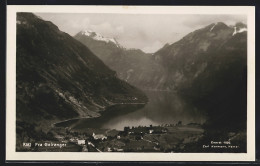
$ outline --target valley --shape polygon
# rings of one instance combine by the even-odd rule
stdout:
[[[247,35],[246,24],[238,23],[233,26],[229,26],[221,22],[214,23],[191,32],[178,41],[171,44],[167,44],[154,53],[146,53],[139,49],[125,49],[115,38],[107,38],[96,32],[88,30],[80,31],[73,37],[62,31],[50,21],[46,21],[31,13],[17,13],[17,31],[16,110],[16,151],[67,151],[132,152],[246,152],[247,92]],[[211,141],[223,142],[230,139],[232,143],[231,148],[221,143],[220,148],[209,145]],[[25,143],[31,143],[35,146],[28,147]]]

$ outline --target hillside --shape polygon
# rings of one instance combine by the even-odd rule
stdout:
[[[209,117],[208,123],[209,127],[220,128],[235,128],[246,129],[246,114],[247,74],[247,37],[246,24],[238,23],[234,26],[228,26],[225,24],[220,22],[209,25],[201,29],[195,31],[189,34],[179,41],[171,45],[166,46],[154,54],[154,59],[163,66],[166,66],[167,73],[164,73],[164,88],[175,89],[180,94],[201,108],[206,110]]]
[[[158,89],[157,85],[160,80],[159,76],[163,72],[163,68],[152,59],[152,55],[145,53],[139,49],[127,49],[121,46],[115,39],[111,38],[107,38],[93,31],[86,30],[78,33],[73,37],[78,40],[88,47],[91,51],[95,53],[102,61],[112,69],[117,72],[119,78],[126,81],[131,84],[142,89]]]
[[[18,136],[27,131],[26,126],[30,128],[32,124],[41,126],[39,130],[45,129],[50,127],[52,122],[56,122],[62,120],[80,117],[87,117],[87,118],[100,116],[100,111],[104,111],[105,107],[118,103],[145,103],[147,100],[146,96],[139,90],[125,82],[117,78],[116,72],[110,69],[85,46],[67,34],[59,30],[55,25],[48,21],[45,21],[30,13],[17,13],[17,34],[16,77],[17,84],[16,89],[16,106],[17,130]]]
[[[206,111],[210,119],[209,122],[215,125],[209,125],[212,127],[220,122],[225,121],[221,125],[233,128],[237,127],[246,128],[246,95],[247,61],[247,26],[241,22],[233,26],[228,26],[222,22],[218,22],[194,31],[188,34],[178,41],[172,44],[167,44],[162,48],[153,54],[148,55],[139,50],[129,50],[121,47],[119,43],[100,41],[92,33],[87,34],[83,31],[78,33],[75,38],[87,46],[110,67],[117,72],[120,78],[142,89],[172,91],[177,92],[189,101]],[[227,120],[232,117],[233,121]]]

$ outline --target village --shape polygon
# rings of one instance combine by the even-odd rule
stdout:
[[[124,127],[124,130],[122,131],[106,129],[88,129],[82,130],[72,129],[68,127],[64,128],[60,127],[55,127],[53,131],[55,139],[49,142],[53,144],[65,144],[65,146],[44,146],[34,147],[34,151],[71,151],[94,152],[177,152],[182,150],[187,143],[196,141],[203,135],[203,130],[200,125],[201,124],[191,123],[184,126],[181,121],[176,124],[168,124],[157,126],[152,126]]]

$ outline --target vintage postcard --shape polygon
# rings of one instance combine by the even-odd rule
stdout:
[[[178,6],[59,6],[21,6],[9,5],[7,9],[7,99],[6,118],[7,122],[6,145],[7,160],[40,160],[107,161],[255,161],[255,17],[255,8],[248,6],[203,6]]]

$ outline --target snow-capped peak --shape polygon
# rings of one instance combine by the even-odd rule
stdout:
[[[111,38],[105,37],[100,34],[90,30],[85,30],[80,33],[83,35],[88,36],[95,40],[102,41],[106,42],[107,43],[111,42],[115,44],[116,44],[117,47],[120,47],[119,43],[113,38]]]
[[[213,30],[217,23],[216,23],[211,27],[210,32]]]
[[[237,29],[238,28],[234,27],[234,31],[232,35],[233,36],[237,33]]]
[[[238,33],[243,33],[241,32],[247,31],[247,28],[243,27],[245,28],[240,28],[238,31],[236,25],[234,28],[234,31],[232,35],[233,36]]]
[[[85,31],[81,31],[82,36],[83,35],[90,36],[94,33],[96,33],[90,30],[83,30]]]

